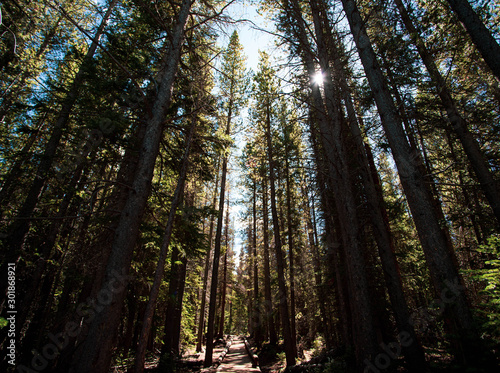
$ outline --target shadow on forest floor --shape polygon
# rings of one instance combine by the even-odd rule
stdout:
[[[291,373],[303,372],[320,373],[338,373],[351,372],[355,371],[352,357],[344,351],[340,349],[329,351],[324,351],[320,354],[291,368],[285,369],[285,355],[283,345],[276,345],[264,344],[260,349],[256,351],[259,357],[259,366],[263,373],[276,373],[280,372]],[[426,351],[426,359],[429,365],[429,372],[434,373],[470,373],[481,372],[474,367],[466,367],[455,365],[452,357],[445,349],[432,349],[428,348]],[[173,362],[170,371],[161,373],[182,373],[208,371],[203,368],[204,353],[197,353],[190,351],[180,360]],[[152,373],[160,373],[158,367],[159,356],[149,355],[146,363],[145,372]],[[127,366],[115,366],[109,373],[127,373],[132,371],[131,364]],[[392,372],[403,373],[407,371],[404,369],[402,359],[398,359],[392,367]],[[223,342],[215,345],[214,352],[214,362],[225,347]],[[498,366],[487,372],[497,372]]]

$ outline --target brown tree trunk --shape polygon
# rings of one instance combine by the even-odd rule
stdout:
[[[137,348],[136,355],[135,365],[134,369],[135,373],[142,373],[144,370],[144,365],[146,350],[146,342],[149,336],[153,319],[154,311],[155,310],[164,273],[166,257],[167,257],[177,209],[182,200],[189,163],[189,157],[196,126],[196,119],[193,119],[185,145],[185,149],[180,173],[172,201],[160,251],[159,257],[152,287],[150,293],[146,310],[144,317],[143,325]]]
[[[286,362],[287,366],[291,366],[295,365],[295,349],[293,345],[293,339],[290,324],[287,295],[287,289],[285,280],[284,267],[285,269],[283,254],[276,201],[275,179],[274,168],[273,149],[271,135],[270,99],[268,96],[266,111],[266,123],[265,134],[267,142],[267,151],[269,166],[269,179],[271,195],[271,207],[274,230],[275,245],[275,249],[277,265],[279,293],[279,303],[282,329],[284,340],[284,345],[286,357]]]
[[[73,108],[79,95],[79,90],[84,81],[84,72],[90,62],[91,63],[98,45],[98,41],[101,36],[114,8],[117,4],[119,0],[111,0],[105,14],[83,61],[62,104],[62,106],[47,143],[39,164],[36,174],[28,192],[24,202],[17,214],[17,218],[9,229],[10,233],[6,240],[6,245],[9,249],[4,263],[13,262],[17,262],[26,235],[30,226],[30,218],[37,205],[43,189],[47,181],[50,177],[50,172],[64,131],[68,124],[69,118]]]
[[[357,168],[362,180],[367,200],[370,219],[372,224],[387,287],[399,333],[407,333],[415,342],[403,349],[410,371],[421,372],[426,370],[425,358],[424,353],[419,343],[414,329],[410,322],[410,315],[404,293],[387,214],[379,181],[378,173],[373,162],[369,145],[364,143],[352,100],[351,91],[348,85],[339,49],[328,26],[328,20],[324,10],[320,13],[320,6],[312,6],[317,33],[321,33],[321,24],[326,32],[327,43],[334,69],[334,75],[341,89],[347,111],[349,127],[357,154]],[[322,41],[322,37],[318,39],[318,44]],[[311,0],[311,4],[315,4],[315,0]]]
[[[314,203],[310,207],[309,191],[304,182],[301,186],[306,223],[306,227],[308,236],[309,244],[312,256],[314,272],[314,282],[316,289],[322,323],[321,322],[320,330],[325,340],[327,350],[333,349],[333,329],[331,325],[331,321],[326,309],[328,298],[322,276],[321,261],[318,245],[315,235],[315,225],[316,225],[314,209],[315,209]],[[312,210],[314,214],[310,214]]]
[[[466,29],[483,58],[492,71],[495,76],[500,80],[500,46],[477,14],[473,9],[468,0],[446,0]]]
[[[338,218],[336,218],[335,205],[332,194],[328,187],[332,182],[327,182],[328,176],[321,171],[328,168],[327,163],[321,151],[318,143],[319,139],[319,134],[313,122],[319,117],[319,112],[315,109],[310,115],[311,141],[314,155],[318,169],[316,173],[316,182],[319,190],[322,209],[325,215],[325,233],[327,249],[327,260],[328,266],[327,279],[329,284],[334,283],[334,288],[341,321],[341,330],[340,334],[342,338],[339,342],[344,344],[345,347],[354,349],[353,342],[353,325],[351,308],[350,304],[348,284],[342,245],[338,237]],[[313,227],[315,230],[315,240],[318,242],[317,232],[314,223],[315,219],[315,211],[313,208]],[[314,199],[312,203],[314,207]]]
[[[481,148],[468,128],[468,124],[464,118],[459,113],[456,103],[451,94],[444,78],[437,67],[433,57],[426,47],[401,0],[394,0],[407,30],[412,38],[434,84],[443,106],[446,110],[448,118],[454,131],[459,139],[483,190],[497,220],[500,225],[500,191],[482,152]],[[495,59],[500,73],[500,60]],[[451,3],[458,3],[458,1],[448,1]],[[466,5],[470,7],[467,1],[465,1]],[[500,58],[500,54],[496,57]],[[500,46],[498,50],[500,52]]]
[[[469,306],[459,273],[454,264],[454,260],[449,249],[450,245],[443,227],[444,223],[439,218],[439,214],[435,208],[433,197],[418,166],[418,155],[412,152],[401,124],[401,119],[395,106],[366,31],[365,25],[354,0],[341,0],[365,71],[377,105],[378,111],[398,169],[400,179],[404,189],[428,264],[436,294],[447,299],[446,312],[454,321],[455,329],[455,338],[460,341],[465,351],[474,351],[474,345],[478,340]]]
[[[256,193],[257,185],[255,179],[253,179],[252,198],[252,237],[253,271],[253,282],[254,310],[253,314],[254,332],[254,341],[257,346],[260,346],[262,339],[262,327],[260,311],[260,297],[259,288],[258,267],[257,244],[257,198]]]
[[[137,167],[137,172],[116,230],[108,263],[105,274],[104,284],[99,293],[109,295],[111,302],[106,301],[92,320],[85,340],[79,347],[72,364],[74,373],[107,373],[110,365],[117,329],[121,320],[121,312],[125,294],[124,290],[128,282],[128,275],[133,252],[139,233],[140,224],[150,192],[155,163],[162,137],[164,120],[167,114],[172,95],[172,90],[175,79],[184,39],[184,28],[190,13],[192,0],[184,0],[181,4],[176,22],[169,42],[168,59],[164,68],[164,73],[160,82],[156,99],[152,109],[151,116],[146,125],[145,134]]]
[[[208,282],[208,276],[211,268],[210,264],[212,245],[213,240],[214,222],[214,217],[213,214],[210,218],[209,237],[208,250],[206,256],[204,273],[203,278],[203,284],[202,297],[200,309],[200,315],[198,329],[197,339],[196,352],[202,352],[203,334],[205,326],[205,319],[206,301]],[[216,179],[212,204],[214,208],[216,207],[218,191],[219,177],[219,167],[217,167]]]
[[[221,300],[220,304],[221,308],[219,323],[219,330],[217,336],[219,338],[223,338],[224,334],[225,316],[226,295],[227,287],[227,264],[229,245],[229,207],[230,209],[229,200],[229,195],[228,195],[226,216],[225,223],[225,247],[224,258],[223,275],[221,287]]]
[[[465,186],[464,177],[464,173],[462,169],[458,169],[458,176],[460,184],[460,187],[465,204],[470,211],[469,216],[476,238],[477,243],[480,244],[483,242],[483,236],[479,225],[477,221],[477,216],[474,210],[474,206],[471,200],[471,198]],[[451,158],[455,164],[459,163],[453,144],[453,141],[448,133],[447,136],[447,142],[450,148]]]
[[[290,287],[290,304],[291,324],[290,324],[292,335],[292,343],[294,350],[295,358],[298,358],[297,349],[296,320],[295,319],[296,311],[295,288],[295,279],[294,256],[293,226],[292,215],[292,199],[290,187],[289,153],[289,138],[285,138],[285,170],[286,192],[287,217],[288,239],[289,265]]]
[[[276,345],[278,341],[277,333],[273,316],[273,305],[271,283],[270,265],[269,242],[268,194],[267,176],[263,174],[262,180],[263,198],[262,202],[263,210],[263,251],[264,273],[264,287],[265,305],[266,321],[268,328],[270,345]]]
[[[178,247],[175,245],[172,251],[171,270],[169,285],[169,294],[166,312],[164,343],[161,352],[163,357],[166,354],[176,358],[180,355],[180,339],[183,298],[185,286],[187,263],[186,255],[179,258],[180,254]]]
[[[320,137],[325,155],[337,212],[340,218],[341,236],[343,242],[354,315],[353,326],[357,361],[359,365],[366,357],[373,356],[377,351],[377,341],[374,329],[374,320],[367,277],[365,269],[366,268],[361,239],[360,222],[358,218],[357,205],[353,191],[353,184],[346,147],[347,141],[343,127],[343,120],[339,97],[333,84],[331,71],[328,65],[328,57],[326,53],[320,52],[320,59],[324,76],[323,86],[325,97],[323,101],[319,87],[313,82],[312,78],[316,72],[311,48],[307,39],[306,29],[297,0],[292,0],[293,15],[298,25],[296,36],[304,51],[303,56],[307,71],[310,77],[310,86],[313,93],[314,105],[318,111]],[[317,38],[321,35],[317,34]]]
[[[223,224],[226,185],[228,157],[224,154],[223,159],[221,181],[221,186],[219,198],[219,209],[216,232],[214,248],[213,266],[212,273],[210,298],[209,307],[208,324],[206,348],[204,366],[207,367],[212,365],[215,329],[214,320],[215,322],[216,302],[219,264],[221,249],[222,228]],[[228,108],[229,107],[225,134],[229,137],[231,128],[232,112],[234,103],[231,95]],[[233,81],[230,85],[234,85]]]
[[[39,121],[36,129],[31,132],[23,147],[17,156],[15,162],[3,179],[2,186],[0,190],[0,221],[3,215],[3,211],[8,208],[8,204],[17,183],[22,172],[22,165],[28,161],[32,146],[39,136],[46,119],[46,114]]]

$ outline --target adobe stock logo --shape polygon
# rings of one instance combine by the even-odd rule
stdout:
[[[411,314],[409,322],[416,330],[414,331],[424,333],[428,328],[430,323],[443,313],[447,304],[452,304],[463,289],[464,289],[457,277],[454,281],[444,280],[444,286],[439,299],[434,299],[427,308],[421,308]],[[414,341],[411,337],[410,333],[406,331],[401,331],[398,336],[398,340],[387,344],[382,343],[379,345],[384,352],[377,354],[375,358],[371,361],[367,359],[364,360],[365,366],[364,373],[379,373],[390,366],[392,362],[400,357],[404,347],[409,347]]]

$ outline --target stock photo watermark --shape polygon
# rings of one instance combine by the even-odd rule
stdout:
[[[464,289],[457,277],[453,282],[446,280],[444,281],[445,287],[441,292],[439,299],[434,299],[429,306],[420,308],[411,314],[409,322],[417,331],[424,332],[428,330],[430,324],[443,314],[447,304],[452,304],[463,289]],[[389,368],[393,361],[397,359],[401,356],[403,348],[411,346],[415,342],[408,331],[403,331],[399,333],[397,341],[394,341],[388,344],[382,343],[379,345],[384,352],[378,353],[373,360],[364,359],[365,366],[364,373],[379,373],[383,370]]]
[[[86,327],[93,321],[97,314],[103,311],[105,307],[112,303],[114,295],[119,293],[125,290],[127,282],[134,277],[121,274],[113,270],[111,279],[101,289],[98,293],[95,298],[90,298],[79,304],[76,309],[76,314],[81,322],[69,321],[65,324],[63,331],[56,334],[48,333],[47,337],[50,341],[43,346],[40,350],[33,350],[33,356],[30,367],[22,364],[17,366],[17,372],[30,373],[40,372],[48,367],[49,362],[57,358],[65,348],[69,346],[72,338],[76,338],[82,331]]]
[[[8,282],[7,295],[7,317],[6,319],[8,323],[7,338],[7,356],[9,365],[15,366],[16,362],[16,316],[17,312],[16,307],[16,263],[8,263],[7,268],[7,278]]]

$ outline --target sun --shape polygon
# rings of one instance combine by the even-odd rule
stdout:
[[[323,73],[321,71],[317,71],[313,76],[312,79],[314,84],[321,85],[323,84],[324,76],[323,78]]]

